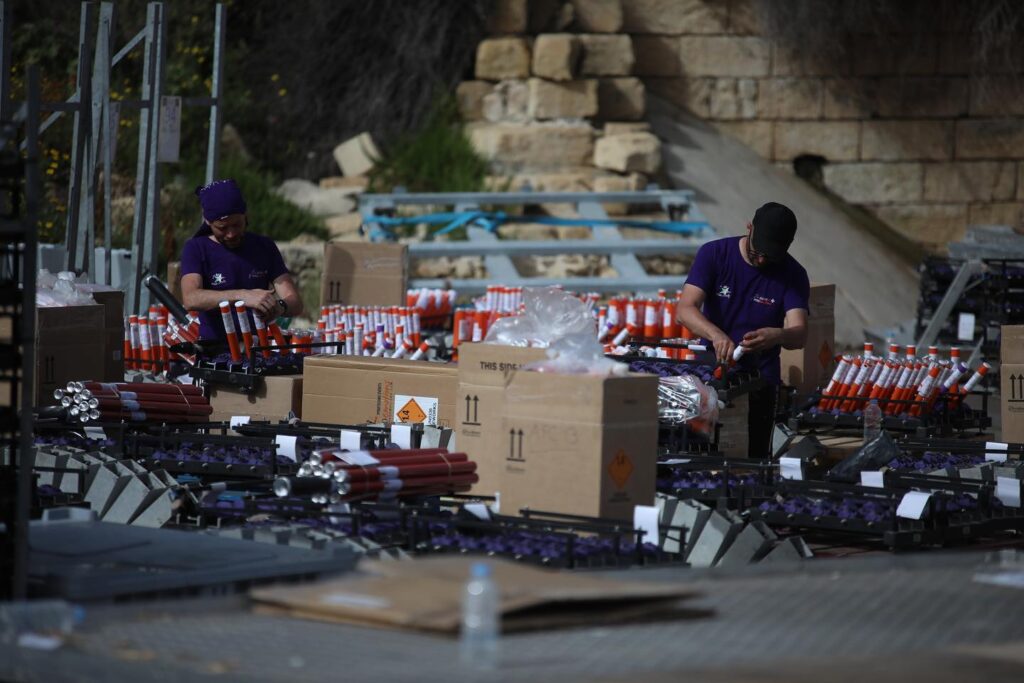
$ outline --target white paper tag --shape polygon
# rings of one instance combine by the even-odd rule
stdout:
[[[85,427],[85,434],[86,438],[94,440],[104,440],[107,438],[103,428],[99,427]]]
[[[897,517],[920,520],[932,495],[926,492],[916,491],[909,491],[904,495],[899,504],[897,510]]]
[[[957,336],[958,340],[967,341],[973,341],[976,319],[976,317],[974,313],[961,312],[958,317]]]
[[[494,502],[490,505],[491,509],[494,514],[501,514],[501,508],[500,491],[495,491],[495,498]]]
[[[884,488],[883,471],[861,471],[861,485],[863,486],[879,488]]]
[[[1018,508],[1021,508],[1021,481],[1015,478],[1001,476],[997,478],[996,496],[1005,506]]]
[[[391,429],[391,442],[397,445],[401,448],[407,449],[411,448],[412,436],[412,429],[410,425],[402,424],[392,424]]]
[[[432,397],[405,395],[395,395],[393,421],[398,423],[409,424],[417,423],[436,426],[438,421],[438,409],[439,401],[437,397]]]
[[[381,462],[372,456],[368,451],[352,451],[345,453],[339,453],[338,457],[348,464],[360,466],[376,466]]]
[[[342,606],[350,608],[372,609],[376,610],[388,608],[391,604],[389,600],[379,597],[370,595],[350,593],[332,593],[325,596],[321,599],[322,603],[328,605]]]
[[[490,521],[490,511],[484,503],[468,503],[463,506],[463,509],[472,514],[477,518],[483,521]]]
[[[232,416],[230,419],[230,427],[233,428],[245,425],[250,423],[250,416]]]
[[[665,465],[670,465],[685,464],[690,462],[690,459],[674,458],[676,459],[671,459],[659,462],[658,464]]]
[[[340,448],[352,451],[358,451],[361,447],[361,432],[354,430],[340,430],[340,440],[339,444]]]
[[[1000,442],[986,442],[985,447],[987,451],[1007,451],[1009,444]]]
[[[783,479],[798,480],[803,480],[802,462],[799,458],[785,457],[780,457],[780,474]]]
[[[634,507],[634,530],[641,530],[646,532],[642,539],[644,543],[651,543],[660,547],[659,529],[658,525],[659,521],[659,512],[656,506],[652,506],[638,505]]]
[[[1004,452],[985,452],[985,460],[988,462],[998,462],[1002,463],[1007,461],[1007,454]]]
[[[277,435],[275,439],[278,447],[277,454],[285,457],[294,462],[297,460],[297,436]]]

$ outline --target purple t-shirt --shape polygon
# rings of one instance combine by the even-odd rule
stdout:
[[[273,240],[264,236],[248,232],[244,234],[241,245],[235,249],[230,249],[210,238],[210,231],[202,229],[184,244],[181,260],[181,276],[195,273],[202,276],[202,288],[210,290],[253,289],[270,289],[274,280],[288,272],[280,252]],[[225,339],[225,332],[219,309],[211,309],[200,314],[201,327],[200,336],[204,339]],[[235,321],[237,331],[237,317]]]
[[[701,288],[706,295],[702,313],[738,344],[746,333],[764,327],[783,327],[786,312],[793,309],[808,309],[809,281],[806,270],[788,253],[783,262],[759,269],[747,263],[740,251],[740,237],[730,237],[709,242],[700,247],[685,283]],[[772,384],[781,384],[780,361],[781,346],[754,354],[748,354],[741,358],[739,365],[751,369],[759,369],[762,377]]]

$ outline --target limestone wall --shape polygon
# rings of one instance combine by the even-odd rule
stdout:
[[[824,158],[823,184],[847,201],[864,206],[896,230],[935,249],[962,235],[968,223],[1020,223],[1024,199],[1024,47],[1020,58],[980,72],[971,62],[972,35],[945,32],[900,51],[901,35],[852,34],[848,60],[842,63],[813,63],[768,39],[756,0],[497,0],[490,32],[478,52],[476,80],[462,84],[458,93],[478,146],[502,169],[600,166],[597,175],[656,172],[653,154],[631,164],[626,158],[641,153],[647,141],[628,141],[628,150],[617,150],[614,163],[601,153],[601,122],[642,120],[647,90],[689,110],[747,144],[760,155],[790,170],[794,159],[807,154]]]

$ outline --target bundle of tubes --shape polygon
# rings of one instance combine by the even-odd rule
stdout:
[[[172,325],[179,327],[170,315],[168,309],[161,305],[154,305],[149,307],[148,313],[125,316],[124,321],[123,352],[126,369],[144,370],[159,373],[166,370],[170,361],[179,359],[178,355],[170,352],[169,348],[178,341],[168,339],[168,332]]]
[[[149,383],[106,383],[86,381],[71,381],[63,389],[59,388],[54,391],[54,398],[67,409],[69,418],[82,423],[94,421],[116,422],[208,422],[213,408],[197,386]]]
[[[294,344],[324,343],[328,346],[319,346],[317,352],[325,354],[417,359],[424,359],[430,346],[422,340],[420,309],[415,307],[385,306],[347,306],[335,304],[322,307],[316,330],[302,331],[292,331]]]
[[[422,324],[426,328],[446,328],[455,308],[456,296],[455,290],[448,290],[424,288],[406,290],[406,308],[415,309],[419,314]]]
[[[307,461],[301,465],[295,477],[279,477],[274,484],[274,493],[280,497],[311,494],[314,502],[335,502],[360,499],[386,499],[467,491],[478,479],[475,462],[471,461],[465,453],[451,453],[442,448],[348,451],[338,448],[316,450]]]
[[[887,357],[875,356],[873,344],[866,342],[861,355],[844,355],[837,358],[837,367],[814,412],[825,411],[835,414],[852,413],[862,410],[871,399],[876,399],[885,414],[892,416],[906,415],[917,416],[930,414],[940,406],[948,410],[957,408],[989,371],[990,365],[984,361],[970,376],[968,366],[961,361],[958,347],[951,347],[948,359],[940,359],[938,347],[930,346],[926,357],[920,358],[914,345],[908,345],[903,356],[899,345],[890,342]]]

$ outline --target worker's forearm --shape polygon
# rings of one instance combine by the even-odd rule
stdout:
[[[801,326],[787,327],[782,328],[781,346],[785,349],[792,350],[805,348],[808,330],[806,326],[800,325]]]
[[[719,328],[709,321],[697,307],[691,306],[679,306],[677,310],[677,317],[680,323],[694,333],[705,339],[711,339],[716,336],[724,333]]]
[[[284,300],[287,305],[287,316],[292,317],[296,317],[302,315],[304,312],[304,308],[302,300],[297,291],[284,294],[279,296]]]
[[[217,308],[220,302],[226,300],[231,302],[244,300],[248,294],[248,290],[217,290],[197,289],[183,295],[183,303],[186,308],[192,310],[205,311]]]

